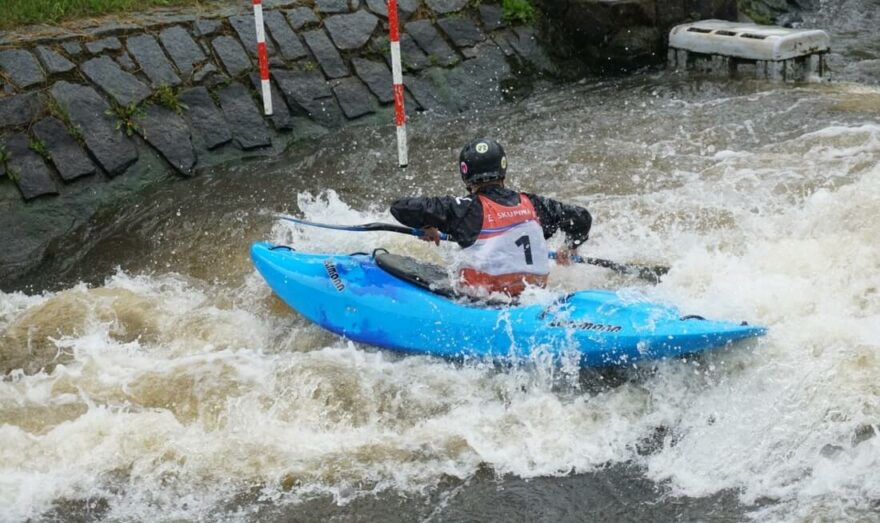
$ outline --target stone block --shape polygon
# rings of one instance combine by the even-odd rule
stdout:
[[[448,14],[462,10],[467,4],[469,0],[426,0],[428,7],[437,14]]]
[[[350,77],[334,81],[332,89],[343,112],[347,118],[352,119],[375,112],[377,105],[375,99],[364,84],[356,77]]]
[[[484,40],[485,36],[477,27],[475,23],[470,18],[454,16],[455,17],[448,17],[438,20],[438,24],[456,47],[471,47]]]
[[[202,37],[206,37],[215,35],[221,32],[223,25],[221,21],[216,19],[209,19],[201,18],[196,21],[195,28],[198,35]]]
[[[323,76],[318,71],[309,71],[305,72],[277,70],[273,72],[273,76],[281,91],[290,106],[296,109],[302,114],[309,117],[325,126],[331,127],[339,125],[342,120],[341,112],[329,86]]]
[[[168,108],[155,105],[147,105],[144,110],[144,116],[139,119],[138,133],[165,158],[172,167],[179,173],[187,176],[192,175],[196,160],[192,144],[190,130],[184,118]]]
[[[490,32],[504,27],[505,23],[503,19],[503,11],[501,5],[489,4],[480,4],[479,9],[480,18],[485,29]]]
[[[382,62],[377,62],[361,58],[353,58],[352,64],[357,75],[367,86],[374,95],[378,98],[381,103],[391,103],[394,99],[392,85],[392,74],[388,67]]]
[[[70,134],[64,124],[59,120],[53,117],[47,117],[36,124],[33,129],[35,135],[45,146],[51,160],[63,180],[67,182],[74,180],[80,177],[96,173],[96,167],[87,154]]]
[[[201,47],[195,42],[187,30],[180,26],[173,26],[160,31],[159,38],[163,46],[176,65],[181,74],[187,78],[191,76],[195,69],[196,65],[206,60],[207,58]]]
[[[219,36],[212,41],[212,46],[214,50],[227,72],[232,77],[237,77],[251,70],[253,65],[246,52],[236,38],[228,36]]]
[[[197,86],[180,93],[180,99],[188,108],[185,115],[193,129],[199,136],[208,150],[212,150],[231,141],[232,135],[228,124],[220,111],[216,106],[207,89],[202,86]]]
[[[54,84],[50,93],[82,136],[89,150],[100,165],[111,177],[120,174],[138,159],[137,149],[130,139],[120,130],[116,128],[116,118],[108,114],[110,106],[92,87],[61,81]]]
[[[256,36],[256,29],[253,14],[239,15],[229,17],[229,21],[239,38],[242,44],[251,57],[257,58],[258,54]],[[267,52],[270,56],[275,54],[275,49],[271,41],[266,40]]]
[[[428,57],[421,49],[409,34],[401,34],[400,39],[401,59],[402,65],[406,70],[413,71],[421,70],[429,65],[429,61]],[[390,66],[391,63],[390,50],[385,55]]]
[[[298,30],[309,24],[317,24],[320,20],[315,14],[313,10],[307,7],[300,7],[288,12],[287,17],[289,22],[293,29]]]
[[[500,87],[500,81],[513,75],[509,63],[501,49],[492,42],[478,44],[475,50],[474,58],[466,61],[460,65],[446,72],[445,77],[447,87],[449,91],[455,93],[456,108],[461,112],[469,110],[499,105],[505,100]]]
[[[95,55],[108,51],[118,51],[122,49],[122,45],[119,39],[115,37],[109,37],[93,41],[86,42],[86,48],[90,54]]]
[[[271,37],[277,46],[282,57],[288,60],[295,60],[307,56],[308,54],[298,36],[289,26],[284,15],[279,11],[270,11],[265,13],[265,24]]]
[[[444,99],[437,86],[431,78],[432,71],[430,69],[418,75],[404,76],[404,83],[407,89],[421,108],[439,114],[449,114],[455,106],[449,101]],[[439,75],[441,70],[437,70]]]
[[[76,40],[68,40],[61,44],[62,49],[70,56],[75,57],[82,55],[84,51],[82,44]]]
[[[350,12],[349,0],[315,0],[315,6],[318,11],[323,14],[332,14]]]
[[[165,85],[176,86],[182,83],[175,71],[173,66],[154,37],[148,34],[130,37],[126,42],[128,51],[140,65],[144,73],[150,80],[153,86]]]
[[[398,10],[398,17],[400,21],[404,21],[410,18],[414,12],[418,9],[421,4],[419,0],[400,0],[397,2]],[[387,3],[385,0],[367,0],[366,3],[369,10],[378,15],[384,18],[388,18]]]
[[[6,167],[8,176],[15,182],[23,198],[28,201],[41,196],[58,195],[58,188],[52,176],[51,171],[42,157],[30,149],[30,141],[24,133],[17,133],[6,140],[5,147],[8,158]]]
[[[45,72],[50,75],[67,73],[71,71],[76,67],[74,63],[50,48],[45,46],[39,46],[34,50],[37,56],[43,64]]]
[[[428,62],[432,65],[451,66],[458,62],[459,58],[457,54],[446,42],[437,30],[433,25],[430,20],[419,20],[405,24],[405,30],[416,42],[419,46],[428,56]]]
[[[343,50],[354,50],[359,49],[367,43],[375,30],[378,23],[378,17],[363,10],[350,14],[340,14],[327,17],[324,21],[324,26],[338,49]]]
[[[294,126],[293,116],[282,94],[274,84],[270,82],[270,90],[272,99],[273,113],[269,118],[274,128],[278,131],[286,132],[292,130]],[[262,83],[258,73],[251,73],[250,78],[253,86],[258,93],[262,93]]]
[[[240,83],[234,82],[224,87],[220,88],[217,92],[221,108],[226,120],[229,124],[235,141],[242,149],[247,150],[271,146],[271,136],[260,111],[255,104],[250,92]]]
[[[125,106],[132,104],[138,104],[150,96],[151,90],[133,75],[122,70],[114,60],[107,56],[100,56],[86,62],[81,65],[82,72],[120,105]]]
[[[32,53],[22,49],[9,49],[0,52],[0,73],[4,74],[6,78],[19,88],[24,89],[43,83],[46,79],[44,73],[37,60]]]
[[[5,97],[0,99],[0,129],[24,126],[28,125],[35,121],[45,110],[46,106],[43,96],[37,92],[30,92],[24,94]]]
[[[302,33],[306,43],[326,75],[330,78],[338,78],[346,76],[349,74],[348,68],[337,50],[322,28]]]

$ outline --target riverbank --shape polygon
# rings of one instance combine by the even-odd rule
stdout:
[[[0,31],[12,29],[24,25],[47,24],[54,24],[80,18],[100,16],[114,13],[142,11],[154,7],[170,7],[206,4],[208,0],[81,0],[77,2],[61,0],[1,0],[0,5],[0,12],[4,13],[0,21]]]

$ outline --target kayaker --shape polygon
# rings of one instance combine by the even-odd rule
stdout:
[[[463,249],[463,259],[459,267],[459,282],[465,292],[478,295],[488,292],[498,292],[514,297],[522,293],[527,285],[544,287],[547,283],[549,268],[547,239],[561,229],[566,235],[564,247],[556,252],[556,262],[568,266],[571,257],[588,238],[593,218],[586,209],[534,194],[518,192],[505,187],[507,160],[503,147],[492,139],[478,139],[469,143],[461,150],[458,168],[469,195],[464,197],[447,196],[402,198],[391,204],[391,213],[402,224],[426,231],[422,239],[439,245],[441,232],[451,235]]]

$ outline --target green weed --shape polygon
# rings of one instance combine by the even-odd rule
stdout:
[[[124,106],[115,104],[112,108],[107,110],[106,114],[110,116],[116,116],[117,120],[116,125],[116,130],[123,130],[127,136],[132,136],[135,132],[141,130],[137,121],[145,116],[143,108],[135,103]]]
[[[502,0],[502,11],[504,20],[513,24],[517,23],[524,24],[528,23],[534,20],[536,13],[535,9],[532,5],[529,0]]]
[[[151,98],[155,103],[171,110],[180,115],[182,115],[184,110],[188,110],[188,107],[180,101],[178,90],[163,84],[157,88]]]

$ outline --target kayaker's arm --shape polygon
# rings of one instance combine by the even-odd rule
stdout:
[[[433,227],[444,233],[451,234],[460,245],[472,244],[479,230],[479,222],[476,227],[462,227],[473,220],[482,221],[478,211],[474,212],[471,207],[474,200],[468,197],[440,196],[442,197],[412,197],[399,199],[392,203],[390,210],[391,214],[402,224],[410,227],[422,229]],[[472,235],[470,229],[474,229]]]
[[[592,222],[591,214],[583,207],[563,203],[556,200],[531,194],[527,194],[531,200],[542,226],[545,238],[549,238],[560,229],[566,234],[565,244],[570,249],[574,250],[588,240]]]

